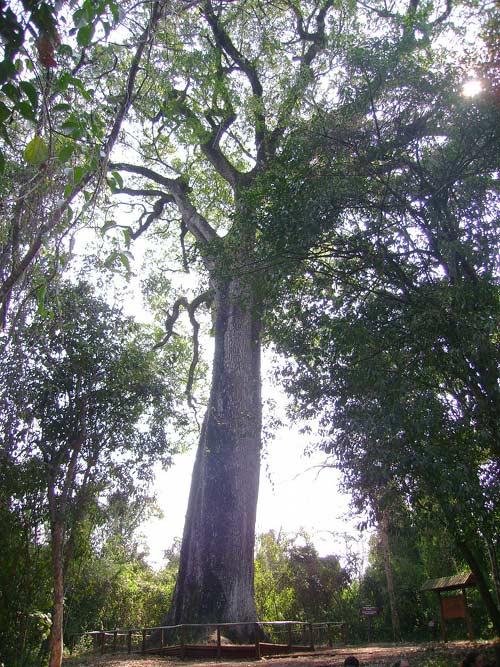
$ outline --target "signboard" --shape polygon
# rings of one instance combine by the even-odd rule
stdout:
[[[444,619],[466,618],[466,609],[465,600],[462,594],[457,596],[441,597],[441,601]]]
[[[373,606],[365,606],[361,608],[361,615],[364,616],[376,616],[380,615],[381,610],[377,607]]]

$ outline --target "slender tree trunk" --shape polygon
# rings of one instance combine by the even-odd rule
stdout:
[[[496,602],[500,609],[500,571],[497,554],[496,545],[491,539],[486,540],[487,548],[491,566],[491,570],[495,589]]]
[[[52,564],[54,593],[52,619],[52,623],[49,641],[49,648],[50,654],[49,663],[49,667],[61,667],[63,651],[63,618],[64,596],[63,555],[63,526],[61,522],[56,519],[51,528],[52,536]]]
[[[215,347],[210,398],[201,433],[192,479],[180,558],[180,567],[173,602],[168,618],[173,623],[187,623],[256,621],[256,613],[253,590],[255,522],[259,482],[261,435],[260,317],[260,309],[250,285],[242,277],[225,280],[213,279],[215,310]],[[250,639],[254,629],[247,626],[233,632],[242,639]]]
[[[387,588],[390,606],[394,642],[401,640],[400,624],[393,581],[393,572],[392,568],[390,547],[389,540],[389,518],[387,510],[383,510],[382,517],[380,524],[380,534],[386,578]]]
[[[456,542],[472,572],[475,575],[478,588],[482,599],[494,628],[496,634],[500,637],[500,610],[496,604],[493,596],[490,591],[488,582],[476,557],[472,550],[464,539],[456,537]]]

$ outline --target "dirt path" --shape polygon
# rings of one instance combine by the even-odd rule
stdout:
[[[310,654],[296,654],[288,656],[263,658],[259,663],[264,667],[263,663],[267,663],[266,667],[341,667],[347,655],[355,655],[359,660],[362,667],[379,665],[385,667],[395,662],[403,656],[409,659],[411,667],[417,667],[423,662],[433,658],[443,658],[448,662],[457,666],[467,652],[474,649],[491,654],[494,642],[476,642],[460,641],[444,644],[440,643],[354,646],[340,647]],[[65,659],[63,667],[256,667],[257,661],[182,661],[178,659],[136,655],[122,655],[95,656],[84,658]]]

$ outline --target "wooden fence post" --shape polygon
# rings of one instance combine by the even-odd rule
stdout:
[[[255,655],[256,659],[260,659],[261,657],[260,640],[260,632],[259,623],[255,623],[254,625],[255,639]]]
[[[292,651],[292,624],[287,622],[288,645],[288,652],[291,653]]]
[[[216,628],[217,642],[217,659],[220,660],[221,658],[221,630],[219,625],[218,624]]]
[[[311,623],[309,623],[309,631],[310,645],[311,651],[314,651],[315,649],[314,643],[313,624]]]
[[[132,630],[129,630],[127,636],[127,653],[130,654],[131,654],[132,644]]]
[[[118,633],[116,629],[115,629],[113,633],[113,645],[112,652],[115,653],[117,652],[117,637]]]
[[[105,651],[105,632],[101,632],[100,640],[101,646],[100,645],[101,655],[104,655]]]
[[[165,630],[162,626],[161,631],[161,646],[160,644],[161,653],[163,656],[163,652],[165,643]]]
[[[141,649],[143,654],[146,653],[146,629],[145,627],[142,631],[142,649]]]
[[[186,655],[185,633],[184,628],[185,630],[185,625],[181,625],[180,628],[180,656],[182,660],[184,660]]]

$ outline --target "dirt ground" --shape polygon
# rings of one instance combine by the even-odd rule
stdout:
[[[458,641],[445,644],[441,643],[352,646],[340,647],[314,653],[288,655],[281,657],[267,657],[261,659],[260,664],[264,667],[341,667],[347,655],[354,655],[359,659],[361,667],[374,666],[384,667],[392,664],[402,657],[407,657],[411,667],[417,667],[428,660],[442,658],[458,667],[460,662],[468,651],[477,650],[486,654],[489,662],[493,662],[493,642],[480,642]],[[177,658],[167,657],[134,655],[116,654],[118,655],[96,656],[81,658],[68,658],[63,662],[64,667],[256,667],[256,661],[221,661],[181,660]],[[264,666],[265,661],[270,664]]]

